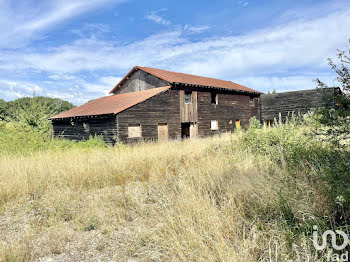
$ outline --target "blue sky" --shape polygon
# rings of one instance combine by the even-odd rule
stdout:
[[[197,1],[179,1],[95,0],[85,1],[63,0],[24,0],[18,1],[0,0],[0,98],[10,100],[34,94],[61,98],[79,105],[87,101],[105,95],[135,65],[152,67],[230,80],[264,92],[271,90],[283,91],[314,88],[316,84],[311,81],[317,77],[332,85],[335,76],[327,64],[327,57],[334,57],[337,49],[345,49],[350,35],[350,1],[281,0],[211,1],[207,0]]]

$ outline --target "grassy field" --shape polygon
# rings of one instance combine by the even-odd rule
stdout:
[[[311,242],[312,226],[316,224],[321,228],[344,226],[338,214],[346,216],[348,181],[343,180],[348,171],[349,152],[345,150],[338,151],[326,143],[321,143],[312,136],[308,126],[289,124],[263,129],[255,129],[203,139],[171,142],[162,144],[148,143],[130,146],[118,145],[112,148],[105,147],[97,141],[78,144],[64,141],[45,142],[35,150],[29,151],[17,141],[16,147],[4,145],[10,138],[3,138],[0,150],[0,261],[215,261],[312,261],[318,261],[324,254],[316,253]],[[345,187],[333,188],[341,180]]]

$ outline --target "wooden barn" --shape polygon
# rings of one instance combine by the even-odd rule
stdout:
[[[87,139],[92,135],[102,136],[107,143],[125,142],[125,143],[143,140],[155,140],[166,141],[170,139],[192,138],[208,136],[221,132],[230,132],[239,127],[246,127],[249,123],[249,119],[254,116],[261,120],[270,120],[279,115],[277,111],[284,111],[283,104],[277,96],[270,97],[266,95],[261,97],[262,93],[244,86],[228,81],[168,71],[154,68],[136,66],[110,91],[111,95],[93,100],[83,105],[57,115],[51,118],[54,136],[75,140]],[[294,107],[288,105],[288,110]],[[323,102],[319,101],[320,107]],[[292,104],[297,102],[292,100]]]
[[[322,89],[317,89],[294,91],[271,94],[262,94],[260,97],[260,111],[261,121],[271,123],[276,119],[278,120],[281,115],[282,120],[284,120],[288,117],[292,117],[291,116],[293,112],[295,115],[307,113],[310,109],[314,108],[325,107],[329,108],[335,106],[335,95],[341,94],[340,88],[324,88]]]

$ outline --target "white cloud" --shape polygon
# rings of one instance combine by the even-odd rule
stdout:
[[[13,1],[0,0],[0,22],[1,26],[0,33],[0,47],[10,48],[23,47],[31,40],[40,37],[40,33],[47,31],[51,27],[65,22],[82,14],[97,8],[105,6],[112,3],[119,3],[126,0],[92,0],[88,1],[70,0],[56,0],[44,1],[39,4],[35,0],[11,2]]]
[[[34,50],[3,51],[0,60],[0,76],[30,71],[48,75],[49,79],[57,81],[47,86],[37,83],[41,88],[58,85],[69,94],[73,94],[76,103],[102,95],[117,83],[120,76],[124,75],[134,65],[152,66],[176,71],[226,79],[241,83],[261,91],[266,91],[274,89],[281,90],[301,89],[314,87],[312,79],[320,76],[320,72],[328,72],[326,58],[334,55],[337,48],[343,49],[349,36],[348,32],[350,27],[350,8],[344,8],[340,11],[334,11],[326,15],[305,19],[295,19],[291,22],[236,36],[215,37],[198,41],[192,41],[186,36],[186,32],[178,30],[152,35],[142,40],[131,43],[125,43],[103,40],[94,36],[77,40],[70,43],[45,50]],[[84,74],[93,75],[94,81],[87,80]],[[70,91],[68,87],[80,86]],[[326,78],[331,79],[333,75],[329,74]],[[296,72],[301,72],[300,76],[296,76]]]
[[[313,81],[316,77],[321,78],[324,82],[330,86],[334,86],[335,82],[333,81],[334,75],[330,73],[323,74],[317,73],[313,73],[315,74],[311,74],[305,75],[303,74],[291,76],[248,76],[235,78],[235,81],[256,90],[262,90],[265,92],[276,90],[276,92],[282,92],[298,90],[307,89],[312,89],[316,87],[316,85]]]
[[[123,77],[105,76],[100,78],[99,78],[97,82],[96,83],[92,83],[84,81],[83,86],[84,89],[87,90],[93,90],[94,92],[98,92],[104,95],[104,96],[109,95],[109,93],[113,88],[122,78]]]
[[[169,25],[171,24],[170,20],[168,20],[164,18],[159,13],[166,11],[166,9],[162,9],[154,11],[153,11],[146,15],[145,18],[159,24],[164,25]]]
[[[33,88],[33,90],[35,93],[43,91],[42,90],[42,88],[37,85],[34,85]]]
[[[191,33],[201,33],[207,31],[212,27],[208,26],[195,26],[185,25],[184,28],[185,31],[189,31]]]
[[[110,26],[105,24],[99,23],[86,23],[88,24],[84,24],[81,28],[71,30],[71,32],[82,38],[86,37],[95,36],[103,36],[104,34],[108,34],[112,32],[112,30]]]
[[[237,5],[244,7],[248,6],[249,2],[245,1],[237,1],[237,3],[236,1]]]
[[[0,92],[2,95],[2,97],[14,99],[25,96],[31,96],[35,93],[40,93],[43,91],[42,88],[35,84],[28,82],[22,81],[8,80],[0,79]]]
[[[95,37],[77,40],[70,44],[60,46],[49,50],[45,53],[40,52],[4,52],[0,60],[0,70],[28,69],[39,70],[56,74],[60,73],[67,74],[73,74],[77,72],[103,70],[111,71],[126,70],[135,65],[159,66],[181,71],[192,73],[219,77],[236,76],[254,72],[258,74],[275,73],[283,72],[297,68],[307,67],[324,68],[326,64],[326,58],[333,55],[337,48],[341,48],[345,45],[350,25],[350,9],[340,12],[335,12],[325,17],[307,21],[303,20],[296,21],[283,25],[252,32],[243,35],[214,38],[193,42],[183,36],[182,31],[174,31],[151,36],[140,41],[124,45],[117,42],[100,40]]]
[[[54,80],[71,80],[76,78],[76,77],[71,75],[65,74],[52,74],[54,75],[49,75],[48,78]]]
[[[94,80],[89,80],[76,76],[73,78],[64,76],[53,75],[48,77],[53,80],[43,81],[28,81],[8,80],[0,79],[0,92],[5,99],[10,100],[25,96],[32,96],[34,93],[38,96],[48,96],[70,101],[78,105],[82,104],[97,97],[108,95],[110,90],[122,79],[122,77],[108,76],[104,76]]]
[[[109,76],[105,76],[100,78],[100,82],[111,87],[109,88],[111,89],[123,78],[121,77]]]

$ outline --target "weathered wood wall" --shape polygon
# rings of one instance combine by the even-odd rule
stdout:
[[[325,106],[328,107],[333,105],[333,96],[337,90],[333,88],[327,89],[317,89],[287,92],[272,94],[263,94],[260,99],[261,111],[261,120],[264,121],[278,119],[280,112],[283,120],[294,112],[295,115],[307,113],[311,108],[317,108]]]
[[[179,90],[180,100],[180,119],[182,123],[191,122],[197,122],[198,120],[198,114],[197,97],[198,99],[197,91],[193,91],[191,94],[191,103],[187,104],[184,100],[185,92],[184,90]]]
[[[145,101],[123,111],[115,116],[81,119],[73,119],[74,125],[72,125],[70,120],[53,120],[54,136],[75,140],[88,139],[90,135],[101,135],[107,143],[121,142],[128,143],[136,142],[142,140],[158,140],[158,124],[167,124],[169,139],[181,139],[181,122],[190,122],[195,126],[192,126],[192,136],[197,136],[202,137],[222,132],[234,131],[236,120],[240,120],[241,126],[245,127],[248,125],[250,117],[255,116],[259,118],[259,99],[257,95],[253,95],[238,93],[231,91],[224,91],[195,88],[187,89],[192,91],[192,104],[184,105],[184,89],[180,87],[179,89],[172,89],[157,95]],[[128,126],[141,125],[142,133],[142,138],[128,138]],[[218,93],[218,104],[211,104],[211,92]],[[218,120],[219,130],[211,130],[211,120]],[[190,109],[184,110],[185,106],[191,107]]]
[[[124,93],[135,92],[150,89],[159,87],[168,86],[170,85],[170,83],[145,72],[141,70],[137,70],[129,76],[129,79],[125,80],[121,88],[116,91],[115,94],[120,94]]]
[[[180,109],[179,102],[179,92],[176,90],[168,90],[128,109],[122,112],[117,115],[117,140],[120,142],[135,142],[141,140],[158,140],[158,123],[168,123],[168,129],[169,139],[177,139],[181,137]],[[142,138],[128,138],[128,126],[141,124],[142,132]]]
[[[53,136],[63,138],[70,140],[88,140],[90,136],[101,136],[105,142],[109,144],[113,144],[115,140],[116,136],[117,129],[115,116],[108,116],[102,117],[97,118],[76,119],[56,120],[52,120],[53,130]]]
[[[236,120],[240,120],[241,126],[243,127],[247,127],[249,123],[249,119],[253,116],[259,117],[259,99],[256,95],[251,97],[249,94],[236,94],[232,92],[218,92],[218,104],[211,104],[211,92],[198,92],[198,133],[200,137],[211,135],[223,132],[230,132],[234,130]],[[219,130],[211,130],[211,120],[218,120]]]

